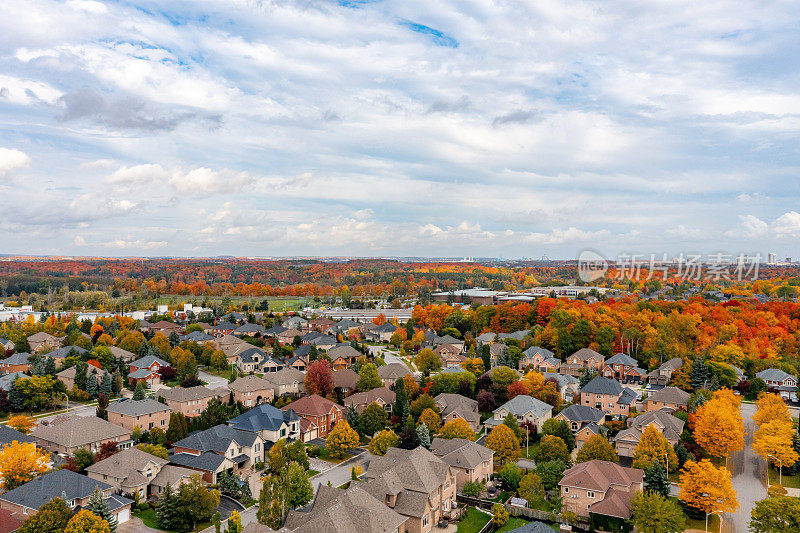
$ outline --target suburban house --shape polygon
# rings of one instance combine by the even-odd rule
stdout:
[[[160,376],[159,371],[161,367],[171,366],[167,362],[153,355],[148,355],[130,363],[128,378],[130,383],[135,386],[139,382],[144,382],[146,386],[152,387],[156,383],[160,382]]]
[[[582,348],[567,357],[565,362],[569,365],[574,365],[582,369],[585,368],[591,368],[597,372],[602,372],[605,362],[605,358],[597,352],[588,348]]]
[[[550,372],[543,372],[542,374],[546,381],[552,381],[557,383],[558,389],[565,402],[572,402],[574,397],[577,397],[579,393],[579,386],[580,380],[574,376]]]
[[[453,366],[458,366],[462,363],[467,360],[466,356],[462,355],[461,350],[457,347],[451,344],[443,344],[436,347],[434,351],[439,357],[444,367]]]
[[[295,337],[300,337],[304,334],[297,329],[291,327],[277,334],[276,338],[279,344],[283,345],[292,344]]]
[[[42,357],[52,357],[57,366],[63,365],[64,359],[70,356],[82,356],[88,353],[87,350],[79,346],[63,346],[47,353]]]
[[[225,335],[218,338],[211,343],[213,347],[225,353],[227,359],[229,364],[236,363],[239,354],[244,351],[254,347],[254,346],[233,335]]]
[[[390,323],[387,322],[366,332],[365,333],[365,339],[376,342],[389,342],[392,336],[398,328]]]
[[[319,317],[311,320],[307,322],[306,327],[310,329],[319,331],[324,333],[337,323],[329,318],[325,317]]]
[[[234,473],[236,465],[232,460],[223,455],[210,451],[198,454],[188,453],[174,453],[169,456],[170,464],[175,466],[194,471],[195,474],[200,476],[204,482],[211,484],[217,483],[218,475],[224,472]]]
[[[43,350],[57,348],[61,346],[63,338],[56,337],[46,332],[38,332],[38,333],[31,335],[27,338],[29,346],[32,353],[37,353]]]
[[[598,460],[593,460],[577,464],[566,471],[559,485],[561,489],[563,511],[570,511],[582,517],[588,517],[591,513],[625,519],[629,519],[631,515],[631,502],[636,493],[643,491],[643,471],[639,469],[627,468],[611,462]]]
[[[238,327],[238,325],[231,322],[225,321],[221,321],[212,327],[211,334],[216,337],[221,337],[227,335],[231,335]]]
[[[129,399],[123,399],[110,404],[106,410],[108,414],[108,421],[111,423],[133,431],[134,428],[138,426],[142,431],[148,431],[156,427],[166,431],[168,427],[171,411],[169,407],[152,399],[135,400]]]
[[[299,355],[294,355],[286,360],[285,366],[292,368],[298,371],[305,372],[307,369],[308,363],[307,359]]]
[[[484,423],[488,432],[495,427],[502,424],[508,414],[514,415],[520,425],[525,422],[532,422],[540,433],[544,422],[552,417],[552,406],[536,398],[526,395],[518,395],[507,402],[495,410],[492,418],[487,419]]]
[[[160,333],[166,337],[169,337],[170,334],[174,332],[179,334],[183,331],[180,325],[166,320],[162,320],[149,326],[149,331],[156,333]]]
[[[639,367],[637,361],[628,355],[621,353],[617,353],[606,361],[603,367],[602,375],[606,377],[615,379],[623,383],[630,382],[641,382],[647,374],[645,370]]]
[[[453,468],[456,476],[456,483],[458,488],[462,488],[467,481],[485,483],[489,481],[493,472],[493,460],[494,452],[490,449],[475,442],[459,438],[449,439],[435,438],[431,444],[431,452]]]
[[[353,407],[359,414],[371,404],[375,403],[382,407],[389,415],[392,412],[395,400],[395,392],[386,387],[382,387],[363,392],[355,393],[345,398],[345,407]]]
[[[411,370],[403,363],[389,363],[389,364],[378,367],[378,374],[385,387],[393,387],[397,380],[403,378],[407,375],[411,374]]]
[[[767,369],[757,373],[756,377],[760,378],[766,383],[768,388],[776,390],[784,400],[797,401],[798,378],[782,370],[773,368]]]
[[[203,331],[193,331],[181,337],[181,341],[195,342],[199,344],[212,341],[216,338]]]
[[[22,352],[20,353],[16,353],[3,360],[0,360],[0,371],[7,373],[14,372],[28,372],[30,368],[28,357],[32,357],[30,353]]]
[[[684,427],[684,421],[670,414],[666,410],[662,411],[652,411],[639,415],[632,419],[628,419],[628,428],[619,432],[615,438],[615,446],[619,456],[632,457],[646,427],[652,426],[661,433],[672,446],[675,446],[678,442]]]
[[[265,373],[262,379],[266,382],[268,386],[272,389],[274,397],[278,397],[288,394],[300,394],[306,391],[304,383],[305,374],[292,367],[285,367],[273,373]]]
[[[20,378],[25,378],[30,377],[22,372],[12,372],[6,374],[0,375],[0,390],[10,391],[15,381]]]
[[[333,370],[342,370],[351,366],[359,357],[363,356],[363,354],[348,344],[339,344],[329,349],[327,354],[331,361],[331,366]]]
[[[267,374],[271,374],[276,373],[285,368],[286,365],[281,361],[272,357],[266,357],[262,363],[261,368],[262,373]]]
[[[64,455],[71,455],[79,449],[84,448],[94,453],[98,451],[104,442],[116,442],[119,449],[124,449],[132,446],[131,436],[132,430],[121,427],[94,416],[82,417],[71,415],[60,415],[54,419],[47,425],[42,424],[35,428],[31,433],[39,445],[50,451]]]
[[[345,396],[349,394],[356,389],[356,384],[360,376],[350,368],[342,370],[334,370],[333,372],[334,388],[340,389]],[[380,368],[379,370],[379,376],[380,374]]]
[[[344,408],[328,399],[315,394],[303,397],[282,408],[284,411],[291,410],[310,424],[316,427],[316,438],[323,438],[327,437],[334,425],[344,418]]]
[[[454,469],[425,448],[421,446],[413,450],[406,450],[398,448],[389,448],[385,456],[373,458],[364,474],[365,483],[354,483],[401,515],[407,517],[406,528],[409,533],[420,533],[430,531],[442,517],[448,517],[456,501],[456,481]]]
[[[576,445],[578,448],[584,444],[592,436],[600,433],[600,427],[603,423],[605,419],[605,412],[600,409],[594,407],[583,405],[573,404],[564,409],[553,418],[566,422],[572,431],[576,438]]]
[[[300,417],[291,409],[283,411],[269,404],[262,404],[228,421],[228,425],[234,428],[259,434],[265,443],[273,443],[282,438],[289,440],[300,438]]]
[[[596,376],[580,390],[580,404],[586,406],[591,406],[603,410],[607,415],[616,416],[628,416],[630,407],[637,398],[637,393],[626,387],[624,387],[616,380],[600,376]]]
[[[547,372],[556,373],[562,361],[555,357],[552,351],[537,346],[533,346],[524,351],[519,359],[518,370],[524,373],[527,369],[532,368],[542,373]]]
[[[263,402],[270,402],[274,397],[274,392],[273,387],[270,382],[255,375],[249,375],[238,378],[227,385],[233,394],[235,401],[240,401],[246,407],[252,407]]]
[[[203,431],[198,431],[179,441],[174,444],[174,454],[188,454],[199,456],[206,452],[212,452],[227,458],[240,469],[251,467],[256,463],[264,461],[265,446],[263,440],[259,434],[235,429],[226,425],[218,425]]]
[[[66,469],[60,469],[48,472],[12,490],[0,495],[0,508],[13,513],[21,517],[25,517],[36,514],[39,508],[54,498],[63,498],[68,507],[73,509],[86,507],[93,492],[97,487],[101,491],[112,515],[116,517],[118,525],[129,521],[131,508],[133,501],[113,493],[113,487],[109,484],[85,476]]]
[[[172,412],[182,413],[187,417],[199,416],[206,408],[210,399],[217,399],[221,401],[227,401],[229,397],[230,391],[223,389],[211,389],[204,386],[198,386],[186,388],[182,387],[167,388],[163,388],[158,391],[159,398],[163,398],[166,403]]]
[[[357,482],[347,489],[343,489],[322,485],[318,487],[315,498],[309,508],[289,511],[282,531],[294,533],[317,533],[338,531],[352,533],[406,533],[405,523],[407,518],[387,506],[382,499],[377,498],[365,491],[360,482]],[[245,528],[244,533],[269,533],[271,529],[256,523],[250,530],[251,524]]]
[[[433,398],[443,419],[443,424],[460,418],[466,421],[474,432],[478,432],[480,428],[480,415],[478,411],[478,401],[463,396],[459,394],[442,393]]]
[[[111,485],[114,490],[122,493],[133,499],[137,492],[141,501],[145,501],[151,494],[150,483],[168,462],[168,461],[140,450],[135,446],[115,454],[86,468],[88,477]]]
[[[232,334],[236,336],[243,337],[247,336],[252,337],[260,337],[265,333],[265,329],[261,324],[246,323],[233,330]]]
[[[673,373],[683,366],[683,361],[680,357],[675,357],[661,364],[659,367],[648,374],[647,378],[648,384],[655,385],[664,386],[668,384],[672,377]]]
[[[285,329],[293,328],[298,330],[307,329],[308,321],[301,317],[297,316],[293,316],[286,319],[282,324]]]
[[[9,351],[13,351],[15,348],[15,343],[10,340],[6,338],[0,338],[0,352],[4,350],[4,351],[8,352]],[[0,353],[1,356],[3,354],[1,353]]]
[[[182,484],[191,480],[192,476],[196,475],[202,477],[202,474],[195,470],[171,464],[168,464],[163,466],[156,476],[151,480],[150,485],[151,495],[159,496],[169,484],[172,489],[176,489]]]
[[[657,411],[664,408],[669,408],[674,410],[687,409],[690,394],[675,387],[666,387],[654,392],[641,402],[645,411]]]
[[[268,354],[259,348],[251,345],[249,348],[239,351],[235,356],[237,366],[240,372],[246,373],[248,372],[252,373],[260,370],[264,360],[268,358]]]

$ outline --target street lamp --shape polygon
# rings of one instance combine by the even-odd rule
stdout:
[[[782,485],[782,460],[779,458],[771,454],[767,454],[767,457],[772,457],[776,459],[779,463],[779,484]]]
[[[706,533],[708,533],[708,518],[709,514],[716,514],[718,515],[720,519],[719,524],[719,529],[718,533],[722,533],[723,522],[722,517],[722,512],[720,511],[713,511],[711,512],[706,512],[706,523],[705,525]]]
[[[667,475],[669,475],[669,460],[668,455],[665,451],[663,454],[666,460],[666,465]]]

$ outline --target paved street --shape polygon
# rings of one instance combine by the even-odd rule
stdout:
[[[365,471],[369,462],[374,457],[367,451],[365,451],[357,456],[347,460],[324,472],[312,478],[311,482],[315,492],[320,485],[327,485],[329,480],[332,487],[338,487],[351,479],[351,468],[357,465],[361,466],[363,471]]]
[[[75,404],[70,404],[69,414],[82,417],[92,416],[96,416],[96,405],[85,405],[75,406]],[[36,419],[37,423],[40,423],[44,421],[50,421],[56,417],[67,413],[61,412],[62,413],[47,416]]]
[[[746,430],[745,447],[742,451],[732,454],[729,460],[729,466],[733,475],[733,486],[738,495],[740,509],[735,513],[726,513],[723,528],[723,533],[747,533],[751,510],[757,501],[766,497],[766,486],[765,482],[766,464],[764,460],[755,454],[752,448],[752,437],[756,427],[751,417],[756,412],[756,406],[751,404],[742,404],[741,410]]]

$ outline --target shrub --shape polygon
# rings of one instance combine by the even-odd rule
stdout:
[[[462,492],[468,496],[476,497],[476,498],[480,496],[484,489],[484,484],[480,482],[467,481],[464,485]]]

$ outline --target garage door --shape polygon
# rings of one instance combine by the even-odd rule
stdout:
[[[129,520],[130,516],[130,509],[123,509],[118,513],[117,518],[117,523],[120,524],[125,522]]]

